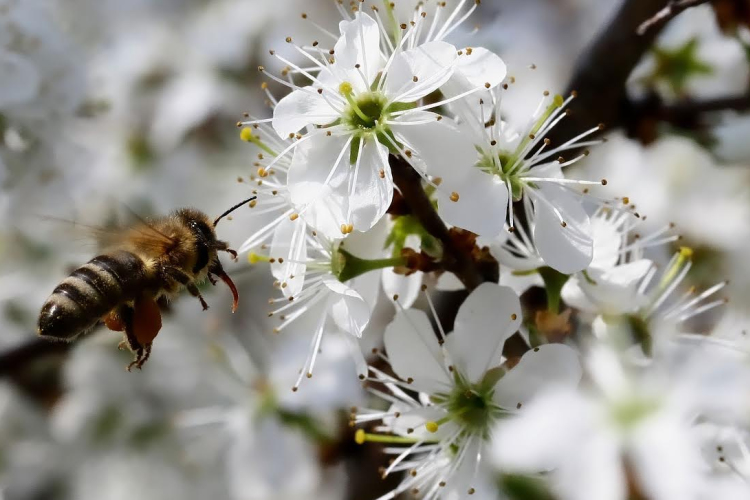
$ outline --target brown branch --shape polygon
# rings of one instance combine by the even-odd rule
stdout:
[[[711,0],[671,0],[669,4],[656,13],[654,16],[640,24],[636,31],[638,35],[642,36],[650,29],[657,26],[661,27],[674,17],[686,9],[706,3],[707,3]]]
[[[639,35],[635,32],[645,19],[650,19],[670,2],[667,0],[625,0],[608,25],[601,31],[578,61],[572,78],[567,89],[567,95],[576,90],[578,97],[569,105],[570,113],[549,135],[554,144],[560,144],[599,123],[604,123],[609,129],[622,124],[623,115],[628,103],[625,84],[633,69],[652,45],[660,30],[660,26],[655,26],[643,35]]]
[[[390,164],[395,184],[401,192],[401,198],[409,208],[412,215],[416,217],[427,232],[440,241],[443,246],[443,264],[445,269],[455,274],[468,289],[472,290],[485,281],[492,281],[497,282],[499,272],[496,265],[480,268],[473,258],[470,251],[460,245],[452,235],[450,231],[435,210],[434,206],[422,187],[420,176],[409,164],[402,159],[390,156]]]

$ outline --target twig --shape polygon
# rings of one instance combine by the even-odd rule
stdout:
[[[492,276],[484,276],[470,254],[453,240],[449,230],[435,210],[429,198],[422,187],[420,175],[407,163],[401,159],[391,156],[390,163],[395,184],[401,192],[403,199],[409,207],[411,212],[419,221],[425,230],[442,243],[444,254],[443,261],[447,270],[455,274],[468,289],[472,290],[484,282],[494,280]]]
[[[561,144],[597,123],[603,123],[610,129],[622,125],[629,103],[626,92],[625,84],[633,69],[653,43],[663,25],[656,25],[644,34],[639,36],[636,31],[643,21],[652,17],[669,3],[669,0],[625,0],[618,11],[578,60],[575,70],[567,88],[566,95],[576,90],[578,97],[569,104],[569,115],[548,134],[554,144]]]
[[[649,19],[645,21],[637,28],[636,33],[640,36],[644,35],[648,30],[657,25],[663,25],[671,19],[686,9],[709,2],[711,0],[673,0]]]

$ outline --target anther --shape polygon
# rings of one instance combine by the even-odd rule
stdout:
[[[452,192],[449,197],[452,202],[456,202],[459,201],[460,196],[459,195],[457,192]]]
[[[609,183],[608,182],[607,179],[602,179],[601,182],[602,185],[605,186]]]
[[[300,215],[296,213],[292,213],[289,217],[290,220],[293,221],[297,220],[299,216]]]

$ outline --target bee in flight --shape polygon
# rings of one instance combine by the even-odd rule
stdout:
[[[209,308],[196,285],[207,278],[216,286],[216,276],[228,285],[233,295],[232,313],[237,309],[239,297],[236,287],[224,270],[218,258],[218,251],[228,252],[235,259],[237,254],[216,237],[215,228],[221,218],[256,198],[252,197],[232,207],[212,222],[207,215],[197,210],[188,208],[177,210],[168,216],[140,223],[116,233],[113,241],[108,244],[103,253],[74,271],[56,287],[41,309],[38,324],[38,335],[53,340],[69,341],[92,328],[101,320],[111,330],[124,332],[124,339],[120,347],[128,346],[136,358],[127,366],[129,372],[134,366],[140,369],[150,356],[153,341],[161,328],[161,314],[157,300],[174,298],[184,287],[192,295],[198,298],[204,310]]]

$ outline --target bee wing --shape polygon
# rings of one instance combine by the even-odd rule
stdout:
[[[157,229],[153,223],[128,208],[129,217],[128,224],[120,224],[111,219],[107,225],[98,225],[84,224],[77,221],[51,216],[38,216],[42,219],[51,222],[60,227],[64,227],[68,238],[72,233],[77,239],[93,241],[99,249],[115,248],[129,243],[142,248],[149,248],[159,252],[169,248],[175,244],[175,239]]]
[[[141,248],[149,248],[158,251],[165,251],[176,244],[175,238],[159,230],[153,222],[144,218],[128,207],[126,207],[129,213],[133,223],[128,226],[126,231],[121,231],[121,240],[115,244],[128,241]]]

